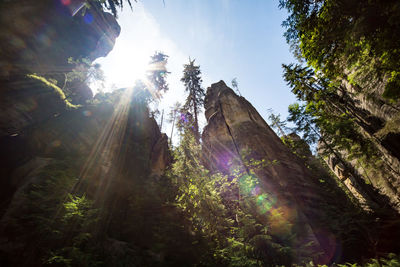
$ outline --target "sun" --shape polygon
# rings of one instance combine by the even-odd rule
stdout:
[[[95,61],[95,62],[100,64],[105,75],[106,82],[105,80],[106,87],[111,87],[124,88],[133,86],[137,80],[144,80],[146,77],[146,72],[149,66],[150,58],[153,53],[155,52],[141,44],[132,44],[121,41],[117,41],[114,48],[106,58],[101,58]],[[107,64],[101,64],[107,60]],[[105,92],[109,90],[109,88],[105,88]]]

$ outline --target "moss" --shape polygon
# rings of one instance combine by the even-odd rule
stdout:
[[[393,119],[389,120],[385,123],[384,127],[377,132],[376,135],[379,138],[385,138],[388,134],[393,133],[399,133],[400,131],[400,126],[399,128],[400,122],[400,112],[396,114]]]
[[[394,71],[391,73],[391,77],[388,80],[387,85],[386,83],[384,94],[383,92],[383,97],[384,97],[391,100],[398,100],[400,97],[400,72]]]
[[[51,90],[56,94],[58,95],[60,99],[64,102],[67,109],[76,109],[81,106],[79,105],[75,105],[70,102],[67,100],[65,95],[61,88],[60,88],[56,85],[45,78],[37,75],[35,74],[28,74],[27,77],[33,79],[34,79],[44,84],[47,88]]]

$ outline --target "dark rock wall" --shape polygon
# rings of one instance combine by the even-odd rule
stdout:
[[[398,182],[393,176],[391,169],[384,165],[384,166],[378,169],[367,169],[355,159],[348,161],[343,160],[347,158],[347,154],[345,151],[341,151],[336,155],[329,155],[324,157],[324,160],[335,175],[344,183],[351,193],[365,208],[370,210],[387,209],[393,209],[400,213],[400,198],[398,192]]]
[[[69,58],[78,59],[87,58],[89,62],[99,57],[107,55],[113,47],[116,38],[120,32],[120,28],[114,17],[110,14],[102,11],[101,7],[92,6],[84,12],[83,8],[79,9],[84,2],[79,0],[67,1],[50,0],[36,1],[17,0],[19,1],[0,1],[0,103],[1,107],[0,122],[0,168],[2,197],[3,201],[9,199],[16,188],[10,189],[9,181],[13,171],[30,160],[38,156],[50,157],[57,155],[60,151],[69,152],[79,147],[82,152],[93,144],[93,135],[84,137],[80,128],[87,118],[82,113],[88,114],[92,112],[89,107],[79,109],[67,101],[61,87],[51,84],[40,78],[34,78],[28,75],[35,73],[41,76],[54,78],[64,83],[65,74],[72,70],[73,65],[67,63]],[[79,88],[85,99],[92,98],[91,89],[82,83]],[[96,132],[96,123],[85,125]]]
[[[55,73],[66,72],[71,66],[67,64],[67,60],[71,57],[75,59],[86,58],[93,60],[99,57],[106,56],[113,47],[114,43],[120,32],[120,27],[113,16],[94,6],[86,10],[82,8],[78,13],[74,14],[84,2],[79,0],[68,1],[50,0],[37,1],[20,0],[16,1],[1,1],[0,6],[0,76],[3,78],[23,72],[43,74],[44,73]]]
[[[389,197],[391,202],[396,206],[398,206],[400,194],[400,132],[399,124],[400,112],[400,104],[382,97],[386,81],[377,81],[372,79],[370,82],[363,81],[358,85],[353,85],[344,79],[342,82],[342,91],[339,95],[343,98],[343,93],[347,99],[346,105],[350,114],[353,116],[355,123],[360,127],[358,129],[365,139],[369,140],[374,146],[377,152],[381,155],[384,165],[379,172],[372,174],[368,174],[368,172],[356,166],[356,162],[349,162],[359,173],[366,181],[371,180],[375,188],[382,192],[385,196]],[[347,153],[343,152],[344,159]],[[369,178],[371,175],[376,177]]]
[[[145,102],[138,100],[136,93],[131,90],[119,90],[107,99],[114,100],[67,111],[34,125],[22,135],[14,136],[19,147],[0,152],[3,159],[8,157],[21,159],[6,167],[8,175],[2,175],[0,227],[0,261],[6,259],[13,266],[40,266],[40,259],[35,256],[38,252],[34,242],[25,238],[26,233],[20,229],[22,221],[17,219],[30,214],[25,207],[30,206],[26,197],[27,190],[45,184],[49,176],[43,174],[50,165],[55,164],[67,167],[57,167],[54,172],[66,177],[76,178],[68,192],[72,194],[85,195],[94,202],[95,207],[100,208],[101,212],[95,229],[96,237],[105,237],[111,240],[123,240],[129,242],[137,239],[138,233],[129,226],[135,221],[129,216],[136,208],[131,206],[132,198],[138,196],[138,187],[160,180],[171,161],[166,135],[162,134],[155,120],[149,116],[149,111]],[[16,257],[14,255],[25,255],[32,260]],[[26,155],[23,159],[18,155],[20,154]]]

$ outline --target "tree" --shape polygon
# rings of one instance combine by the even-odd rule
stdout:
[[[239,90],[238,85],[237,79],[236,77],[232,79],[231,84],[234,89],[238,92],[239,96],[242,96]]]
[[[272,111],[271,109],[269,117],[268,118],[270,122],[270,126],[274,129],[278,130],[281,136],[285,136],[285,134],[284,130],[286,127],[286,121],[284,120],[282,121],[280,117],[280,114],[275,115]]]
[[[382,96],[393,99],[398,99],[400,95],[399,85],[400,81],[400,43],[398,37],[400,33],[400,23],[398,19],[400,8],[397,1],[380,1],[334,0],[330,1],[324,0],[309,1],[303,0],[280,0],[280,7],[288,9],[289,17],[282,23],[287,29],[285,35],[287,42],[296,47],[295,51],[306,59],[307,63],[315,69],[321,71],[331,80],[347,80],[353,84],[363,87],[370,87],[371,83],[384,81],[386,86]]]
[[[155,53],[152,57],[151,55],[151,59],[149,63],[147,74],[147,78],[154,86],[157,92],[159,92],[159,93],[168,91],[169,89],[168,85],[166,81],[166,77],[170,72],[167,71],[166,66],[168,59],[169,56],[164,54],[161,52],[155,52]]]
[[[172,141],[175,124],[176,118],[177,116],[180,112],[181,107],[181,103],[179,102],[174,102],[176,103],[172,106],[170,111],[168,115],[168,122],[171,123],[172,123],[170,139],[170,146],[172,146]]]
[[[189,93],[187,97],[184,105],[183,110],[191,113],[194,117],[194,123],[193,128],[195,138],[197,142],[199,142],[200,136],[198,122],[198,114],[204,102],[204,98],[205,94],[204,90],[201,86],[202,81],[201,76],[200,66],[197,66],[193,63],[196,61],[189,58],[189,63],[184,65],[183,76],[180,80],[184,83],[185,91]]]
[[[100,6],[104,9],[107,10],[111,11],[111,13],[115,16],[113,17],[117,17],[118,13],[117,9],[118,7],[121,11],[122,10],[124,6],[124,2],[127,2],[130,8],[132,9],[132,0],[92,0],[87,2],[88,5]],[[135,0],[134,0],[135,2],[137,1]]]

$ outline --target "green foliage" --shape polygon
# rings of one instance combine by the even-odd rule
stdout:
[[[322,72],[331,80],[349,79],[355,84],[363,86],[364,93],[373,87],[373,82],[382,82],[388,77],[392,77],[387,82],[384,96],[391,99],[398,99],[398,83],[392,72],[398,72],[400,59],[400,43],[397,37],[400,32],[399,16],[400,12],[400,5],[396,0],[383,2],[377,0],[371,1],[343,0],[320,0],[316,1],[294,0],[280,0],[280,7],[289,10],[289,17],[282,23],[287,29],[285,36],[288,42],[294,45],[296,52],[306,59],[307,63],[315,69]]]
[[[303,135],[303,139],[310,144],[314,144],[318,141],[318,151],[321,157],[330,156],[343,167],[343,177],[351,177],[356,180],[356,184],[365,190],[370,190],[369,184],[382,187],[388,174],[384,172],[387,164],[382,160],[382,156],[376,144],[376,139],[366,136],[369,129],[366,123],[366,116],[356,106],[352,97],[347,90],[331,80],[321,72],[316,72],[309,68],[291,64],[292,65],[284,65],[284,77],[292,91],[300,102],[290,105],[288,121],[294,122],[296,126],[296,132]],[[367,255],[376,256],[376,247],[380,238],[372,233],[378,233],[379,225],[373,222],[373,218],[354,207],[349,209],[344,206],[338,215],[337,206],[327,200],[328,204],[324,203],[324,209],[326,216],[321,217],[331,229],[337,239],[341,241],[343,252],[343,259],[350,260],[357,260]],[[323,178],[324,183],[320,183],[320,187],[331,194],[327,199],[337,199],[341,194],[334,192],[335,185],[327,179]],[[388,134],[389,131],[394,132],[396,118],[387,124],[380,134]],[[361,168],[362,176],[358,173]],[[378,200],[379,195],[375,192]],[[339,215],[340,221],[336,219]]]
[[[279,164],[275,161],[271,162],[251,158],[251,153],[243,151],[242,156],[249,172],[239,169],[232,170],[231,175],[227,176],[216,173],[211,175],[202,165],[200,161],[201,155],[200,147],[190,130],[186,130],[182,135],[181,143],[174,152],[175,160],[171,170],[170,176],[178,189],[176,204],[185,214],[191,223],[191,230],[194,236],[205,238],[207,246],[203,248],[205,257],[201,259],[203,264],[207,265],[232,266],[263,266],[290,265],[293,259],[291,241],[294,235],[273,237],[269,233],[269,224],[275,222],[280,215],[278,209],[269,215],[265,214],[271,208],[275,200],[268,193],[253,195],[255,188],[259,188],[259,182],[255,174],[256,170],[272,164]]]
[[[354,263],[355,264],[349,263],[343,264],[339,264],[336,266],[343,267],[349,266],[354,267],[399,267],[400,265],[400,257],[395,254],[391,253],[386,256],[386,257],[371,259],[366,262],[367,263],[362,264]]]
[[[98,210],[93,208],[93,202],[84,195],[80,197],[68,193],[68,200],[63,203],[63,211],[57,229],[52,229],[52,232],[58,235],[57,240],[64,239],[68,240],[63,247],[56,249],[52,247],[49,253],[49,256],[46,263],[51,264],[57,263],[67,266],[75,266],[78,264],[82,266],[97,266],[102,263],[96,259],[96,254],[87,247],[93,237],[92,230],[91,228],[95,225],[98,219]]]
[[[56,94],[65,104],[66,108],[71,109],[75,109],[79,107],[79,105],[75,105],[68,101],[63,91],[55,84],[49,81],[45,78],[37,75],[35,74],[28,74],[27,77],[33,79],[42,83],[44,87],[50,90]]]
[[[34,183],[30,185],[20,197],[20,204],[12,209],[11,217],[10,232],[14,238],[18,238],[25,246],[24,254],[28,258],[14,258],[13,261],[24,266],[24,261],[28,259],[30,266],[52,265],[63,266],[99,266],[98,256],[94,250],[92,231],[98,216],[97,210],[93,208],[93,203],[84,195],[73,193],[73,188],[77,180],[73,161],[65,161],[69,163],[54,162],[40,170]]]
[[[371,139],[366,138],[360,129],[365,126],[365,118],[361,117],[354,102],[345,90],[322,75],[314,72],[309,68],[304,68],[298,65],[283,65],[284,71],[284,77],[293,92],[302,104],[296,103],[289,106],[289,114],[288,121],[294,122],[296,126],[295,131],[302,134],[305,141],[310,144],[315,144],[318,140],[320,148],[318,152],[326,155],[330,154],[341,160],[344,166],[348,166],[346,162],[355,159],[358,165],[362,167],[365,171],[364,177],[375,176],[376,183],[381,175],[372,175],[377,170],[382,170],[383,163],[380,159],[382,156]],[[347,154],[345,158],[341,155],[344,150]],[[346,171],[352,171],[349,166]],[[337,96],[340,91],[341,97]],[[366,180],[367,184],[372,181]],[[388,124],[388,128],[392,126]]]
[[[390,99],[396,99],[400,98],[400,72],[396,71],[394,71],[391,73],[391,77],[389,78],[383,94],[384,97]]]
[[[66,83],[75,81],[79,81],[87,83],[92,83],[96,81],[104,81],[104,74],[101,68],[101,65],[97,63],[96,64],[92,64],[90,60],[86,58],[84,58],[76,60],[70,57],[69,59],[68,57],[68,64],[70,64],[74,66],[74,67],[72,71],[66,74]]]

